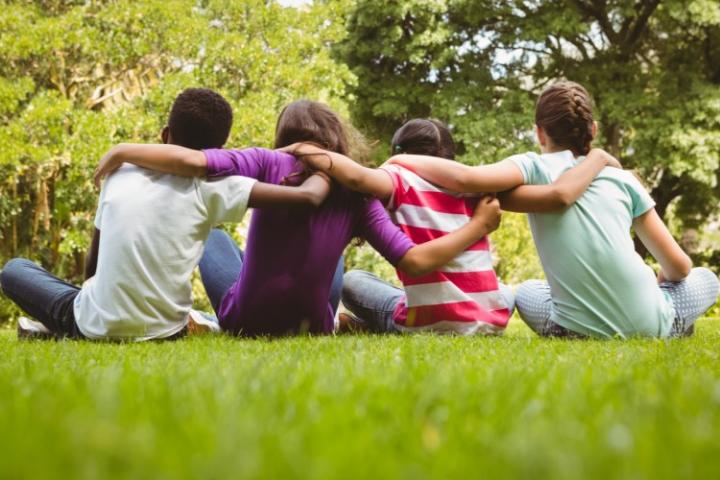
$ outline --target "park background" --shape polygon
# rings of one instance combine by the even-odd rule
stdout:
[[[283,106],[301,97],[327,102],[376,144],[368,163],[386,160],[391,134],[408,118],[432,116],[450,124],[464,164],[489,163],[514,153],[535,149],[532,126],[534,99],[544,86],[562,77],[584,84],[594,97],[600,130],[596,145],[607,149],[644,180],[661,214],[696,263],[717,270],[720,260],[720,3],[714,0],[555,0],[262,1],[256,0],[0,1],[0,263],[18,255],[35,260],[59,276],[80,284],[98,196],[90,177],[101,155],[118,142],[157,142],[172,100],[183,88],[201,86],[219,90],[234,106],[235,120],[228,147],[271,146],[276,119]],[[720,367],[718,363],[719,321],[705,318],[694,338],[682,340],[580,341],[539,340],[514,318],[504,338],[418,336],[385,338],[361,336],[277,340],[189,339],[171,344],[111,345],[72,342],[18,343],[10,330],[0,333],[0,478],[278,478],[443,478],[468,476],[558,478],[717,478],[720,474]],[[501,228],[492,235],[500,278],[511,284],[543,275],[524,217],[506,213]],[[391,280],[394,271],[367,246],[349,248],[345,266],[369,269]],[[11,327],[19,311],[0,297],[0,324]],[[195,279],[196,304],[208,308],[203,290]],[[246,233],[246,223],[228,227],[240,242]]]
[[[608,149],[646,182],[661,214],[697,265],[720,265],[720,236],[718,232],[720,153],[720,8],[715,0],[583,1],[325,1],[307,2],[170,0],[166,1],[3,1],[0,18],[0,263],[19,256],[33,259],[58,275],[80,284],[98,196],[90,177],[101,155],[118,142],[157,142],[172,100],[182,89],[193,86],[211,87],[229,98],[236,116],[228,147],[272,146],[275,122],[282,107],[299,97],[324,101],[347,117],[376,147],[370,162],[386,160],[391,133],[409,118],[431,116],[451,124],[462,162],[473,164],[493,162],[515,153],[534,149],[533,104],[540,89],[559,78],[567,78],[585,85],[594,97],[601,131],[595,145]],[[493,235],[499,276],[509,284],[543,276],[524,216],[506,215],[501,229]],[[347,267],[366,268],[392,280],[394,271],[368,247],[348,250]],[[0,323],[18,314],[4,298],[0,302]],[[198,307],[207,307],[201,286],[195,281]],[[243,227],[235,235],[242,241]]]

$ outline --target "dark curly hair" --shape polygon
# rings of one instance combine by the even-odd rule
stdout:
[[[228,102],[218,92],[205,88],[189,88],[180,93],[175,100],[172,106],[168,122],[168,128],[174,144],[194,149],[221,148],[228,139],[233,119],[232,109]]]
[[[448,128],[440,121],[433,119],[412,119],[407,122],[396,131],[391,141],[392,154],[404,153],[411,154],[429,155],[449,159],[455,159],[455,144]]]
[[[537,101],[535,119],[536,124],[541,127],[556,146],[569,149],[576,155],[585,155],[589,153],[593,136],[593,105],[592,100],[585,88],[575,82],[561,81],[550,86],[543,91]]]

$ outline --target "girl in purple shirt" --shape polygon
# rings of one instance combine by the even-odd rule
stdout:
[[[343,250],[354,237],[366,240],[393,265],[410,275],[419,275],[435,270],[449,261],[478,239],[497,228],[500,216],[498,201],[490,198],[480,201],[471,222],[451,234],[421,245],[415,245],[390,219],[380,202],[350,191],[338,185],[333,185],[325,202],[316,210],[259,209],[253,212],[246,250],[243,254],[226,234],[216,230],[211,236],[200,264],[203,282],[224,330],[249,336],[300,333],[328,333],[332,331],[334,312],[329,300],[332,279]],[[168,173],[212,177],[232,175],[248,176],[267,183],[280,184],[297,182],[309,173],[303,163],[290,154],[258,148],[239,150],[207,150],[202,152],[171,145],[125,145],[115,146],[102,160],[96,175],[101,177],[127,162]],[[288,105],[279,116],[274,147],[279,148],[299,142],[311,142],[336,153],[347,154],[349,150],[347,130],[335,113],[322,103],[303,100]]]

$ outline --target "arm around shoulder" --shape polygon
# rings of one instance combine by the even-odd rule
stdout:
[[[255,183],[250,194],[248,204],[249,208],[294,207],[298,207],[317,208],[323,203],[329,194],[331,189],[331,184],[329,179],[322,174],[313,174],[298,187],[276,185],[259,182]]]
[[[412,171],[424,179],[449,190],[461,193],[490,193],[504,191],[523,184],[524,180],[520,169],[511,161],[505,160],[489,165],[470,166],[451,160],[433,157],[418,155],[401,154],[393,157],[388,162],[392,164],[398,164]]]
[[[548,185],[523,185],[499,195],[504,210],[525,213],[534,213],[555,212],[565,210],[577,201],[587,189],[598,174],[607,166],[621,167],[619,162],[612,156],[600,149],[593,149],[583,162],[564,173],[554,182]]]
[[[94,174],[94,181],[97,186],[103,178],[117,169],[124,163],[129,163],[155,171],[190,177],[205,176],[207,167],[207,159],[202,151],[190,149],[176,145],[162,144],[119,144],[109,150],[102,158]]]
[[[379,169],[365,167],[344,155],[322,149],[314,145],[306,143],[297,143],[279,150],[295,155],[307,165],[330,176],[342,185],[351,190],[371,195],[386,203],[392,195],[394,187],[390,176],[385,172]]]
[[[410,249],[397,265],[398,269],[410,276],[420,276],[437,270],[448,263],[476,242],[499,227],[501,216],[499,201],[493,197],[487,196],[479,200],[473,216],[467,224],[453,232],[431,241],[416,246]]]

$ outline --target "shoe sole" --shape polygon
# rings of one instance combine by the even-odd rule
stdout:
[[[196,313],[191,311],[188,316],[187,331],[189,335],[203,335],[211,333],[215,333],[219,331],[214,329],[204,321],[196,321]]]
[[[17,329],[17,336],[19,340],[27,341],[28,340],[55,340],[56,338],[52,333],[48,332],[40,332],[26,329],[22,328],[20,324],[18,324]]]

